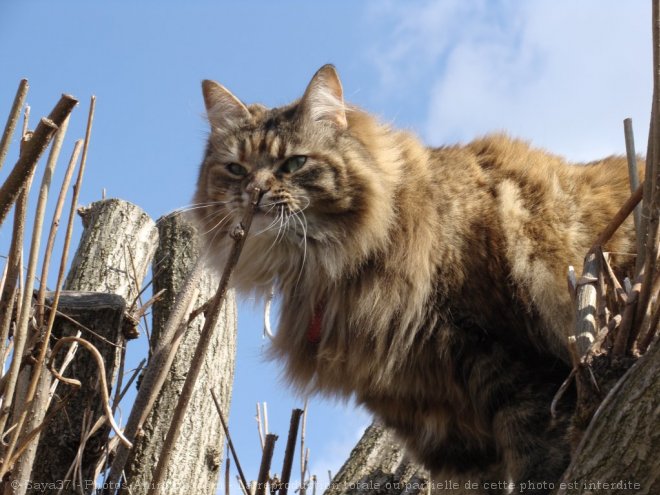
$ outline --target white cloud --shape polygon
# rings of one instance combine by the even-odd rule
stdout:
[[[378,65],[384,92],[399,93],[409,87],[420,88],[429,102],[426,120],[422,127],[425,139],[433,145],[467,140],[490,131],[503,130],[580,161],[624,150],[622,119],[631,115],[635,125],[638,152],[645,152],[651,94],[650,5],[644,0],[621,2],[614,0],[530,0],[523,2],[467,2],[452,0],[443,2],[389,3],[377,10],[374,3],[370,13],[380,22],[393,22],[392,34],[386,46],[378,46]]]

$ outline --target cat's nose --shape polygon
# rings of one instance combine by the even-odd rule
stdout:
[[[259,171],[253,175],[250,181],[246,187],[246,193],[251,194],[257,187],[260,191],[259,196],[259,202],[263,197],[270,189],[272,185],[272,176],[264,171]]]

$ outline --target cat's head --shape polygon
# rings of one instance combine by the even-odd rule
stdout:
[[[249,207],[251,191],[258,186],[261,197],[236,275],[238,285],[248,289],[269,284],[277,280],[283,283],[299,279],[303,271],[335,277],[360,263],[385,244],[392,217],[393,178],[398,172],[390,159],[385,160],[381,154],[388,153],[387,130],[366,114],[344,104],[342,84],[333,66],[327,64],[315,74],[300,99],[286,106],[269,109],[257,104],[246,105],[219,83],[206,80],[202,85],[204,100],[211,129],[194,200],[198,206],[195,213],[208,248],[220,261],[227,248],[227,236]]]

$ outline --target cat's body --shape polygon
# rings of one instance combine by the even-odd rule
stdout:
[[[408,133],[394,131],[360,110],[344,107],[339,80],[331,67],[323,67],[314,78],[300,102],[274,110],[244,105],[218,84],[205,82],[204,93],[212,130],[195,197],[197,203],[222,202],[199,210],[198,218],[220,268],[231,242],[227,235],[248,206],[248,190],[256,186],[266,193],[233,278],[236,288],[266,295],[273,284],[282,301],[281,317],[272,352],[284,362],[287,378],[300,389],[345,397],[353,395],[398,434],[414,457],[430,469],[436,478],[485,482],[555,482],[569,461],[566,433],[572,402],[569,394],[555,420],[550,417],[550,400],[570,371],[566,336],[572,325],[572,307],[565,277],[570,264],[578,270],[591,243],[630,194],[624,161],[614,158],[580,167],[568,165],[560,158],[498,134],[462,146],[428,149]],[[634,252],[632,225],[626,224],[607,247],[618,254]]]

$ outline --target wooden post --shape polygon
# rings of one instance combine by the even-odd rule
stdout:
[[[175,445],[166,473],[168,486],[164,493],[214,493],[220,474],[224,434],[209,390],[217,390],[224,417],[228,417],[233,380],[236,343],[236,306],[232,293],[224,305],[220,321],[212,335],[212,341],[206,354],[204,367],[197,381],[179,440]],[[193,355],[205,320],[202,313],[189,324],[155,404],[142,429],[142,435],[138,436],[125,469],[127,485],[123,486],[123,491],[134,495],[150,493],[148,489],[154,466],[153,459],[158,459]],[[160,241],[154,260],[154,292],[165,290],[163,297],[153,306],[153,331],[151,347],[157,347],[164,330],[176,297],[190,271],[200,254],[199,242],[193,227],[178,213],[161,218],[158,222]],[[199,294],[194,306],[199,307],[213,295],[218,284],[218,277],[207,271],[196,284]]]
[[[96,345],[104,358],[108,383],[112,383],[120,365],[120,348],[105,341],[121,346],[125,344],[121,330],[124,311],[131,306],[136,297],[154,251],[158,234],[153,220],[137,206],[122,200],[112,199],[95,203],[81,210],[84,231],[65,284],[67,291],[105,293],[104,298],[97,295],[63,295],[69,307],[60,305],[59,311],[77,318],[87,327],[104,338],[100,339],[83,330],[81,336]],[[93,422],[101,415],[98,389],[94,387],[97,371],[93,360],[82,349],[67,374],[83,381],[83,386],[42,433],[39,445],[34,444],[19,460],[12,476],[19,488],[12,493],[24,494],[27,479],[37,482],[63,479],[74,459],[81,437],[81,422],[71,420],[71,415],[82,414],[88,403],[93,403]],[[42,371],[44,375],[32,407],[32,412],[23,431],[30,431],[40,424],[45,414],[51,380],[50,374]],[[75,334],[78,328],[60,318],[53,333],[55,337]],[[28,365],[22,372],[20,382],[28,381],[33,368]],[[83,457],[83,467],[93,469],[94,455]],[[90,444],[103,445],[101,438],[107,438],[108,429],[103,428],[103,437],[95,436]],[[66,493],[77,493],[72,485]],[[60,386],[57,393],[64,393],[64,386]],[[94,476],[88,471],[83,474],[88,478]],[[118,316],[120,300],[123,308]],[[114,299],[108,299],[110,293]]]

